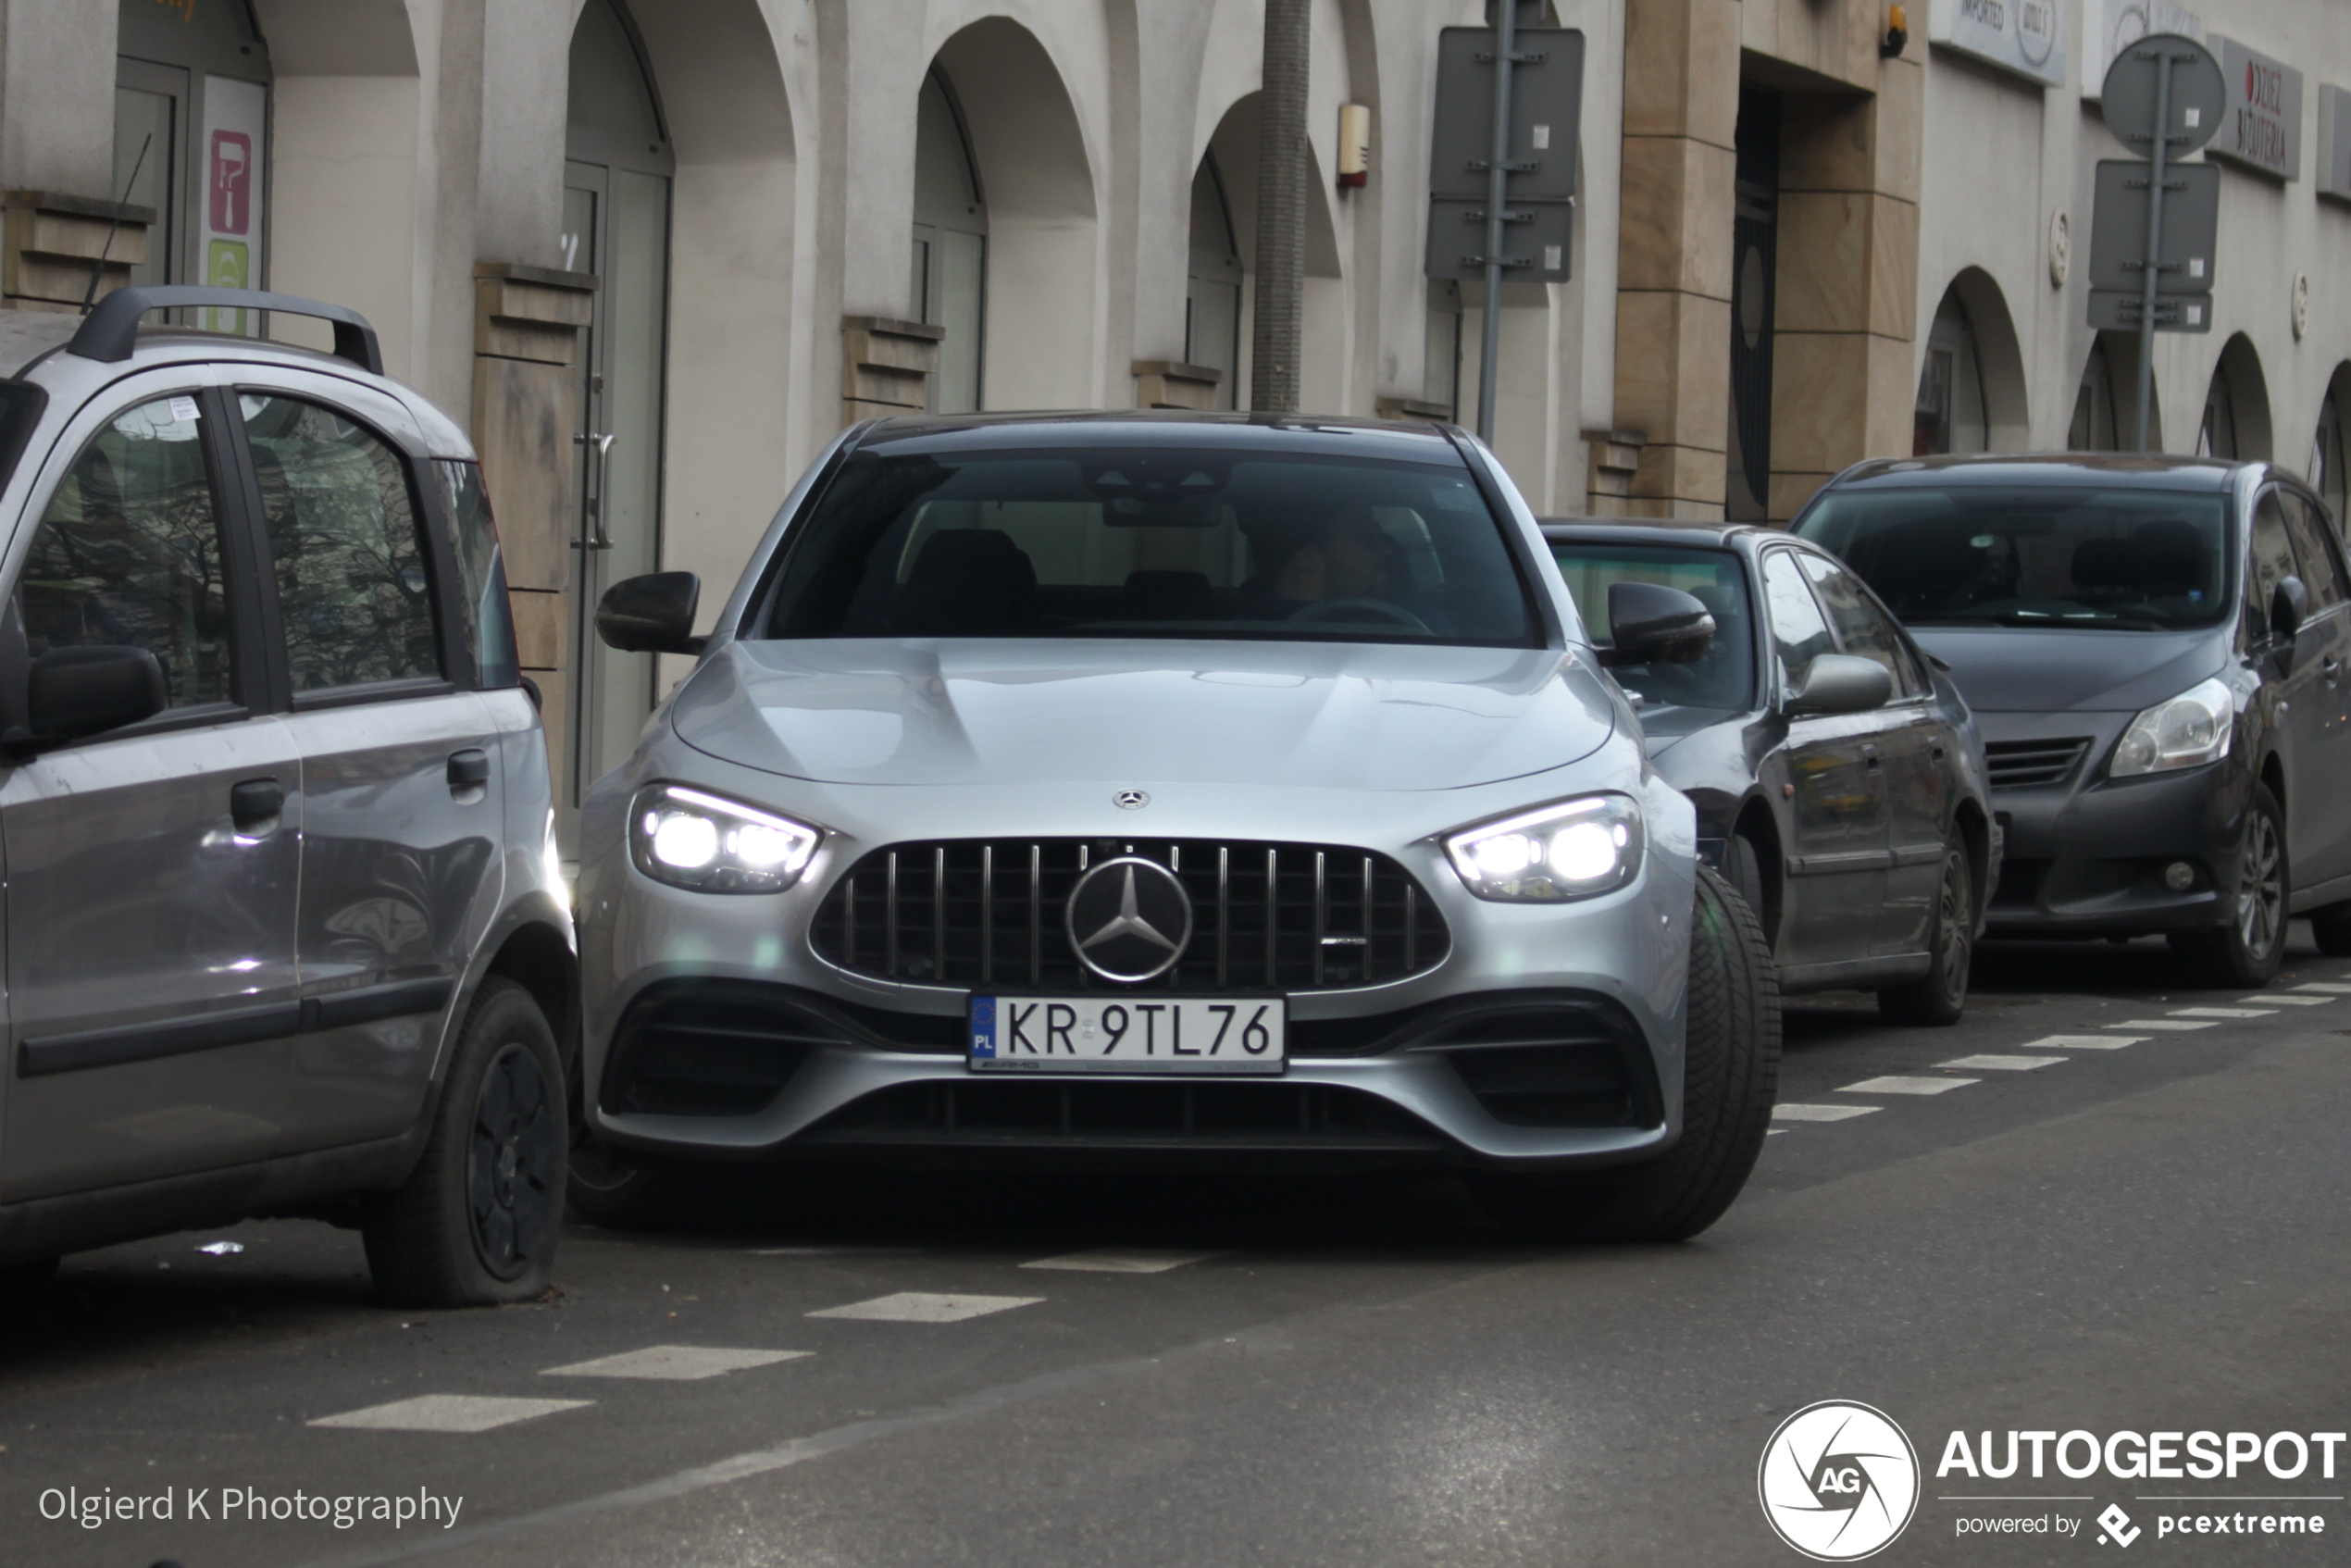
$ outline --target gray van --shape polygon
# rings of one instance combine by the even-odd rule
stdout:
[[[518,673],[501,557],[479,467],[462,432],[419,395],[384,377],[373,330],[343,308],[251,291],[161,286],[117,291],[85,316],[0,310],[0,945],[7,1058],[0,1078],[0,1270],[36,1279],[64,1252],[253,1216],[307,1215],[359,1228],[380,1292],[414,1305],[518,1300],[547,1288],[568,1146],[566,1052],[577,967],[568,901],[553,845],[550,770],[534,696]],[[243,337],[265,311],[331,322],[334,355]],[[165,308],[226,332],[140,328],[142,315]]]

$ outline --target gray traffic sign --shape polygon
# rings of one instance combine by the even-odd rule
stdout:
[[[1525,29],[1515,31],[1510,108],[1509,193],[1511,205],[1540,201],[1567,202],[1575,195],[1585,37],[1574,29]],[[1446,28],[1440,32],[1435,118],[1432,129],[1430,190],[1434,196],[1485,199],[1493,134],[1496,30],[1481,28]]]
[[[2212,291],[2221,169],[2212,164],[2183,164],[2166,168],[2161,237],[2157,250],[2158,295],[2205,295]],[[2147,249],[2148,188],[2154,166],[2137,159],[2100,160],[2096,170],[2089,282],[2092,289],[2143,291]]]
[[[2090,290],[2089,294],[2088,325],[2095,330],[2142,330],[2145,301],[2140,291]],[[2158,331],[2202,333],[2210,331],[2212,316],[2209,297],[2168,295],[2158,298],[2153,329]]]
[[[2144,157],[2152,155],[2160,88],[2158,65],[2167,56],[2171,63],[2168,114],[2169,157],[2183,156],[2204,146],[2220,131],[2226,109],[2227,88],[2220,64],[2210,52],[2185,35],[2149,34],[2121,48],[2108,68],[2103,83],[2103,115],[2108,127],[2125,146]]]
[[[1514,196],[1504,204],[1506,229],[1502,265],[1508,281],[1565,282],[1570,276],[1574,207],[1565,202],[1520,202]],[[1474,197],[1432,197],[1424,271],[1431,278],[1473,280],[1484,278],[1488,202],[1483,194]]]

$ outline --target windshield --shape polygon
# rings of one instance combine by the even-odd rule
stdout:
[[[764,632],[770,638],[989,637],[1234,638],[1529,646],[1536,639],[1525,592],[1499,525],[1463,467],[1218,450],[1091,448],[854,456],[833,481],[792,545]]]
[[[1797,532],[1845,558],[1904,622],[1914,625],[1970,624],[2163,630],[2206,626],[2220,619],[2229,605],[2225,498],[2212,493],[2132,489],[1955,487],[1837,492],[1825,497],[1798,525]]]
[[[1616,582],[1654,583],[1693,594],[1711,611],[1718,629],[1707,654],[1694,663],[1673,665],[1620,665],[1611,668],[1619,684],[1648,703],[1742,710],[1751,705],[1753,684],[1753,650],[1746,581],[1740,559],[1729,552],[1710,549],[1642,546],[1553,540],[1552,551],[1584,622],[1598,646],[1607,646],[1608,589]]]

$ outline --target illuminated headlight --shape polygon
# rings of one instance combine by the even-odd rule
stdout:
[[[2232,745],[2233,704],[2230,689],[2220,680],[2213,678],[2138,714],[2124,732],[2114,755],[2109,775],[2119,778],[2194,766],[2225,758]]]
[[[1644,846],[1640,812],[1632,798],[1611,793],[1577,799],[1454,833],[1444,843],[1457,873],[1474,895],[1493,901],[1547,902],[1577,900],[1612,891],[1630,883],[1639,874]]]
[[[808,865],[823,835],[814,827],[677,785],[658,784],[641,790],[632,804],[630,819],[631,853],[638,869],[659,881],[697,890],[723,893],[768,893],[790,888]]]

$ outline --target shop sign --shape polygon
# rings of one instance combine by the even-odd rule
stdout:
[[[1931,42],[2047,85],[2062,86],[2066,80],[2063,0],[1938,0],[1929,14]]]
[[[2226,37],[2210,39],[2220,58],[2229,95],[2222,126],[2207,149],[2207,155],[2288,180],[2299,179],[2303,76],[2298,70]]]

